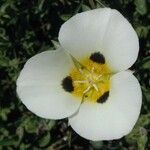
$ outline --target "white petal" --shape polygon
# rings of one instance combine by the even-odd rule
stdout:
[[[100,51],[105,56],[106,60],[114,72],[115,71],[125,70],[127,69],[136,61],[139,49],[139,44],[137,35],[129,22],[116,10],[111,9],[107,8],[99,8],[101,9],[97,9],[80,13],[74,16],[62,25],[62,26],[59,33],[59,40],[63,48],[71,53],[74,57],[78,58],[86,56],[91,54],[91,53]]]
[[[66,50],[70,52],[73,56],[77,58],[86,56],[91,54],[91,52],[100,51],[102,50],[102,45],[103,37],[105,33],[106,27],[108,23],[110,15],[111,9],[107,8],[103,8],[105,9],[97,9],[88,11],[81,13],[78,14],[74,16],[62,25],[62,26],[59,33],[59,40],[62,46]]]
[[[64,91],[61,84],[63,79],[68,75],[69,71],[69,70],[73,65],[70,59],[64,52],[62,49],[58,49],[60,50],[52,51],[46,51],[36,55],[28,60],[20,74],[17,81],[17,92],[19,97],[28,109],[37,115],[41,117],[52,119],[59,119],[67,117],[73,114],[78,108],[80,104],[80,101],[75,99],[70,93]]]
[[[104,37],[103,42],[103,53],[106,58],[108,63],[110,66],[114,71],[118,71],[125,70],[132,66],[132,65],[136,60],[138,56],[139,48],[139,43],[137,35],[130,23],[116,10],[112,10],[111,13],[111,17],[110,17]]]
[[[121,72],[114,75],[111,79],[111,84],[110,95],[108,99],[105,103],[101,104],[96,103],[94,104],[89,103],[91,102],[86,101],[82,104],[80,109],[78,113],[74,116],[70,117],[69,122],[72,127],[78,134],[87,139],[94,140],[92,141],[117,139],[127,134],[131,131],[135,124],[138,118],[140,111],[142,98],[141,89],[138,81],[131,73],[127,71],[124,72]]]

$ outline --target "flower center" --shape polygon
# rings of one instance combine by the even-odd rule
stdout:
[[[98,57],[103,59],[103,61],[98,60],[97,57],[92,54],[90,58],[87,58],[83,59],[79,62],[74,59],[73,62],[74,60],[75,67],[70,71],[69,76],[64,79],[62,84],[64,88],[65,83],[69,78],[69,83],[70,83],[69,87],[72,87],[71,94],[72,94],[77,97],[81,98],[84,100],[88,100],[92,102],[97,102],[102,103],[106,101],[109,95],[110,84],[110,80],[111,72],[104,60],[104,57],[100,56]],[[94,61],[95,59],[96,57],[96,61]]]

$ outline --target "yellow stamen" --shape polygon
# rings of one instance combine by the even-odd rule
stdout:
[[[73,83],[74,90],[72,93],[73,95],[79,97],[80,99],[84,96],[82,95],[86,95],[87,99],[93,102],[95,102],[106,92],[110,90],[110,78],[111,72],[107,64],[101,64],[94,62],[88,58],[85,58],[79,62],[74,59],[75,67],[70,71],[70,75],[72,79]]]

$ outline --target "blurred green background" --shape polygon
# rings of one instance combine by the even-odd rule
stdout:
[[[93,149],[102,150],[146,150],[150,149],[150,144],[148,135],[150,132],[150,86],[149,88],[150,71],[150,0],[0,0],[0,150],[53,150],[95,150]],[[122,139],[112,141],[94,142],[86,140],[77,135],[68,125],[66,119],[57,121],[42,119],[36,116],[26,109],[16,95],[16,87],[15,83],[18,75],[24,64],[31,56],[48,49],[55,49],[57,46],[57,39],[59,30],[61,25],[74,14],[96,8],[103,7],[103,5],[119,10],[131,23],[135,29],[140,39],[140,53],[137,61],[131,69],[135,71],[134,73],[140,82],[143,94],[143,102],[141,114],[139,120],[131,133]]]

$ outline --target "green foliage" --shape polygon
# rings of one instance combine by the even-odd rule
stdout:
[[[86,0],[88,1],[82,0],[34,0],[30,1],[26,0],[1,0],[0,3],[0,150],[26,150],[30,149],[37,150],[45,149],[43,150],[76,149],[85,149],[89,150],[100,149],[114,150],[127,149],[139,150],[150,149],[149,136],[150,117],[149,113],[150,101],[150,89],[149,85],[150,69],[150,26],[149,22],[150,16],[150,11],[148,6],[150,6],[150,1],[146,0]],[[117,9],[129,20],[134,27],[140,39],[140,51],[138,59],[134,66],[131,69],[135,70],[135,75],[140,82],[143,93],[143,104],[140,118],[132,132],[124,138],[114,141],[94,142],[90,141],[90,142],[78,136],[68,125],[66,120],[56,121],[43,119],[35,116],[35,115],[28,111],[18,98],[16,94],[16,80],[19,73],[27,59],[38,53],[48,49],[54,49],[60,47],[57,39],[60,26],[65,21],[78,12],[87,11],[94,8],[105,7],[105,6]]]
[[[146,0],[135,0],[135,4],[137,12],[141,14],[142,15],[143,15],[147,13],[147,9]]]
[[[128,135],[126,137],[127,142],[130,143],[137,144],[138,149],[140,150],[144,150],[145,148],[145,146],[148,140],[148,135],[147,135],[148,133],[146,129],[144,128],[150,124],[150,112],[149,114],[143,115],[142,114],[135,126],[132,132]]]

